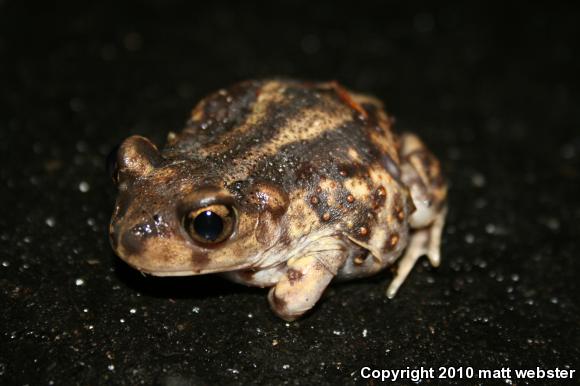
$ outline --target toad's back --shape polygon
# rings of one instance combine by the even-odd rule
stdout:
[[[348,93],[335,83],[301,83],[293,81],[249,81],[238,84],[227,90],[221,90],[204,99],[193,111],[191,119],[182,133],[170,143],[174,145],[169,151],[182,157],[202,159],[220,171],[228,169],[228,173],[219,173],[229,181],[242,180],[252,176],[276,180],[281,183],[294,184],[289,168],[294,170],[306,162],[332,176],[334,172],[340,172],[340,165],[359,173],[361,166],[368,165],[384,155],[398,162],[388,119],[377,100]]]
[[[374,98],[350,93],[335,83],[308,83],[278,80],[240,82],[228,90],[220,90],[202,101],[193,111],[191,119],[183,132],[172,137],[164,155],[171,158],[195,159],[207,166],[207,171],[218,176],[223,185],[239,197],[247,197],[246,189],[258,181],[275,184],[288,194],[290,201],[289,215],[301,217],[300,226],[339,223],[354,237],[361,240],[369,240],[376,220],[386,219],[386,214],[403,219],[405,209],[401,194],[406,192],[396,181],[400,178],[399,158],[390,126],[390,120],[384,112],[381,103]],[[304,231],[289,228],[290,238]],[[382,210],[385,216],[378,216]]]

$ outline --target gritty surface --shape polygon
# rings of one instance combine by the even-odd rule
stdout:
[[[578,9],[542,9],[523,3],[502,10],[458,3],[440,8],[394,6],[387,12],[370,3],[358,9],[320,4],[304,12],[305,5],[256,6],[198,5],[190,10],[177,1],[115,4],[102,1],[86,9],[75,3],[60,7],[30,6],[12,0],[0,2],[0,171],[2,206],[0,221],[0,383],[61,383],[258,384],[366,383],[358,373],[362,366],[390,369],[425,366],[472,366],[476,368],[580,368],[579,299],[580,145],[578,107]],[[449,215],[443,238],[441,267],[435,270],[422,262],[392,301],[383,295],[392,274],[332,286],[314,313],[297,323],[285,324],[269,312],[262,290],[245,288],[211,276],[178,279],[146,278],[123,264],[111,252],[107,239],[107,226],[115,194],[103,169],[103,159],[111,147],[130,134],[144,134],[160,144],[167,130],[180,128],[193,103],[212,90],[240,79],[281,74],[316,79],[337,79],[347,86],[379,96],[397,118],[397,127],[415,130],[440,158],[450,180]]]

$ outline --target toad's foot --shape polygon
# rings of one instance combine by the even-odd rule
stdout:
[[[268,299],[272,309],[278,316],[287,321],[292,321],[298,318],[313,307],[320,298],[330,282],[335,276],[339,267],[344,263],[344,258],[343,254],[330,257],[329,255],[321,256],[315,253],[292,259],[288,263],[288,268],[286,273],[270,291],[268,295]]]
[[[388,298],[393,298],[402,284],[405,280],[417,261],[421,256],[426,255],[433,267],[438,267],[440,263],[440,248],[442,231],[444,224],[447,209],[445,206],[436,216],[432,224],[425,228],[413,230],[409,244],[403,256],[400,261],[395,276],[389,286],[386,293]]]

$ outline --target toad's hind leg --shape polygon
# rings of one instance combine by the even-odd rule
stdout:
[[[440,263],[440,246],[441,238],[446,212],[446,207],[437,214],[434,222],[429,227],[415,230],[411,233],[409,244],[405,252],[398,265],[397,271],[387,290],[387,297],[393,298],[404,281],[420,257],[426,255],[433,267],[438,267]]]
[[[399,288],[414,266],[417,261],[421,256],[426,255],[433,267],[437,267],[440,263],[440,249],[441,237],[447,211],[445,203],[447,192],[447,187],[441,172],[438,160],[430,153],[419,139],[414,134],[403,134],[400,139],[401,179],[409,189],[410,195],[415,210],[409,218],[409,224],[412,229],[409,244],[400,262],[395,276],[387,290],[387,296],[390,298],[394,297]]]

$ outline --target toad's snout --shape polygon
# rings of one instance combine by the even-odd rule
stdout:
[[[139,216],[131,221],[124,220],[122,221],[113,220],[110,225],[110,241],[113,248],[118,255],[125,260],[131,257],[137,257],[143,255],[146,248],[160,239],[168,239],[172,237],[171,227],[168,222],[162,215],[157,214],[152,216]]]
[[[134,214],[128,213],[122,218],[112,220],[110,226],[110,242],[116,254],[124,261],[131,266],[142,272],[158,276],[180,276],[201,274],[207,269],[210,262],[207,250],[201,246],[196,244],[188,234],[182,221],[176,216],[169,213],[165,216],[160,214],[150,216],[145,214]]]

